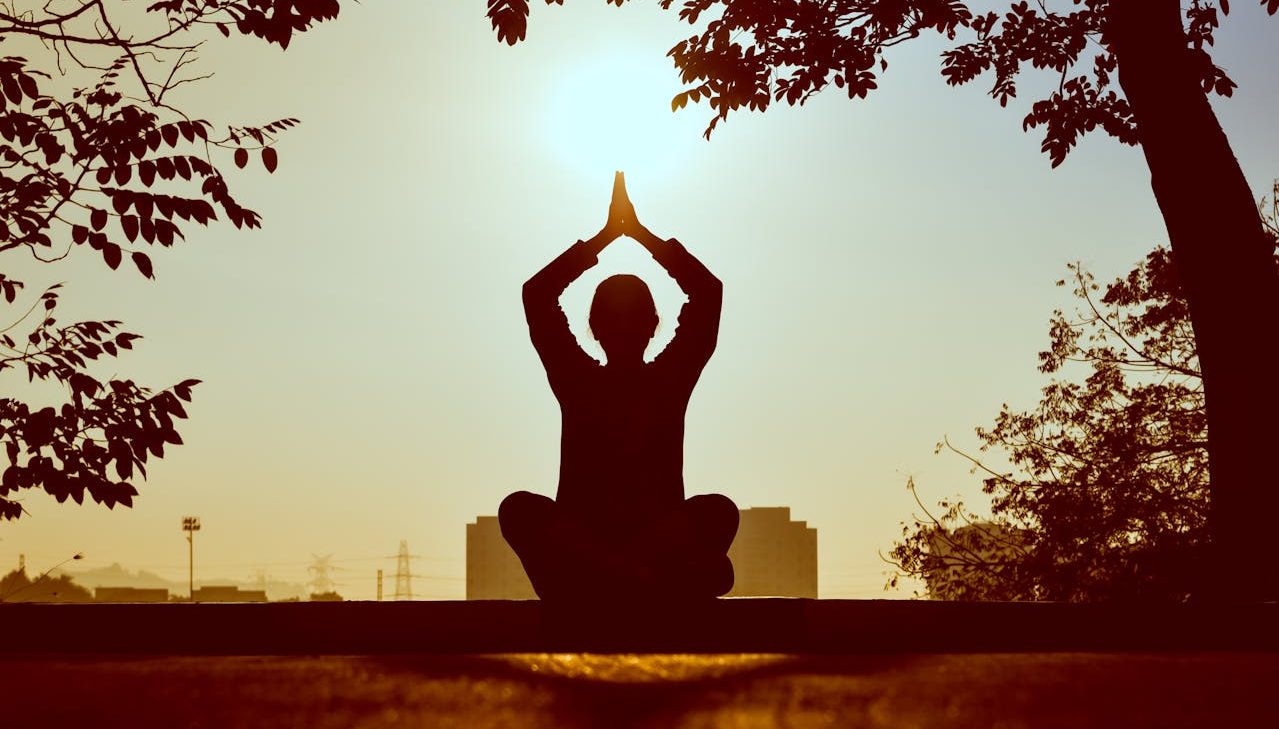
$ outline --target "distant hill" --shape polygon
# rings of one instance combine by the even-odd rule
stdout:
[[[131,572],[116,562],[108,566],[81,571],[59,570],[54,574],[67,574],[78,584],[90,589],[101,586],[146,588],[150,589],[163,588],[173,591],[180,586],[185,593],[186,584],[168,580],[154,573],[143,570]]]

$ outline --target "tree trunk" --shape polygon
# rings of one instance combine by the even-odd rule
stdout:
[[[1111,0],[1107,37],[1117,56],[1119,81],[1135,113],[1141,145],[1151,172],[1152,188],[1164,218],[1179,277],[1187,296],[1203,378],[1207,408],[1211,503],[1209,521],[1212,544],[1204,569],[1203,598],[1222,600],[1274,600],[1279,594],[1279,556],[1275,555],[1272,521],[1279,513],[1279,490],[1275,475],[1279,437],[1279,271],[1246,180],[1195,73],[1183,26],[1179,0]]]

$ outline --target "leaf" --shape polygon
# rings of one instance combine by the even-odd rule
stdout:
[[[122,252],[120,246],[116,244],[107,242],[103,247],[102,251],[104,259],[108,266],[113,270],[117,269],[122,259]]]
[[[99,231],[105,227],[108,217],[107,210],[94,208],[91,213],[90,218],[90,223],[94,230]]]
[[[84,393],[92,395],[100,389],[99,383],[91,377],[81,372],[76,372],[71,375],[69,383],[74,393]]]
[[[21,103],[23,96],[22,91],[12,75],[4,75],[0,80],[0,88],[9,101],[15,104]]]
[[[234,161],[237,167],[243,168],[247,165],[249,157],[248,151],[243,148],[237,148],[234,154]]]
[[[181,399],[188,402],[191,402],[191,388],[196,385],[202,382],[198,379],[187,379],[178,384],[173,387],[175,394]]]
[[[160,219],[154,220],[154,227],[155,235],[160,244],[165,247],[171,246],[174,241],[174,234],[176,230],[176,226],[166,220]]]
[[[37,85],[34,79],[30,75],[23,74],[18,76],[18,81],[21,91],[27,96],[34,100],[39,98],[39,94]]]
[[[268,173],[272,173],[276,170],[278,163],[278,159],[276,151],[274,147],[264,147],[261,152],[263,164]]]
[[[527,28],[527,19],[529,12],[527,0],[490,0],[487,14],[493,28],[497,33],[498,39],[512,45],[524,39]]]
[[[121,479],[126,479],[132,477],[133,461],[133,454],[126,441],[122,439],[118,439],[110,442],[108,450],[111,457],[115,462],[118,475]]]
[[[153,198],[150,194],[142,193],[134,196],[132,201],[134,208],[137,212],[140,218],[146,219],[150,219],[153,209]]]
[[[130,242],[135,241],[139,231],[139,220],[137,216],[133,215],[126,215],[121,217],[120,222],[121,227],[125,235]]]
[[[142,275],[149,279],[154,279],[152,264],[149,258],[145,253],[138,251],[132,253],[131,257],[134,264]]]
[[[176,173],[176,169],[172,158],[167,157],[163,157],[155,160],[155,164],[157,173],[162,179],[167,180],[173,179]]]
[[[87,240],[89,232],[85,226],[81,225],[74,225],[72,228],[72,239],[75,244],[82,244]]]

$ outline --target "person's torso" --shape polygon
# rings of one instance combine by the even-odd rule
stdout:
[[[557,500],[566,507],[613,521],[641,521],[681,502],[684,497],[682,476],[684,419],[693,383],[664,367],[650,363],[634,370],[618,372],[605,367],[596,368],[555,389],[562,415],[560,482]]]

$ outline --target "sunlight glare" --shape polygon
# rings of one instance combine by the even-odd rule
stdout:
[[[675,114],[671,109],[671,98],[682,89],[678,75],[668,59],[656,53],[636,51],[632,52],[616,51],[566,69],[554,83],[545,114],[551,152],[558,160],[590,180],[610,180],[613,170],[623,170],[631,177],[652,181],[678,172],[699,143],[709,110],[704,107],[689,106]]]

